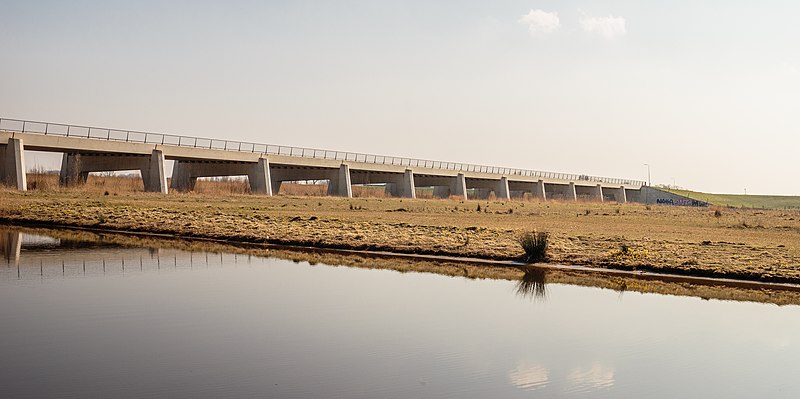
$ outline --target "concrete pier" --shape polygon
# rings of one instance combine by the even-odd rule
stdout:
[[[348,198],[352,198],[352,186],[349,165],[342,163],[338,171],[330,180],[328,187],[328,195],[335,196],[339,196]]]
[[[603,189],[601,184],[597,184],[594,191],[594,199],[600,202],[604,201],[603,193]]]
[[[23,191],[27,191],[27,185],[24,155],[24,147],[22,139],[14,138],[10,138],[5,145],[0,144],[0,181],[5,184],[14,187],[18,190]]]
[[[535,184],[533,196],[536,198],[543,200],[541,201],[546,201],[547,197],[545,189],[544,181],[540,179]]]
[[[569,184],[563,189],[565,189],[564,194],[565,199],[573,201],[577,201],[577,197],[576,186],[574,182],[569,182]]]
[[[508,180],[507,176],[502,176],[499,182],[495,191],[495,195],[498,200],[509,200],[511,199]]]
[[[620,186],[618,189],[614,189],[613,191],[614,193],[615,201],[619,203],[626,203],[627,201],[627,197],[626,193],[625,188],[624,186]]]
[[[394,197],[409,198],[416,198],[416,187],[413,172],[408,168],[403,174],[398,177],[396,181],[386,181],[386,193]]]
[[[458,197],[460,199],[467,200],[467,187],[465,175],[462,173],[458,173],[455,179],[455,183],[451,195]]]

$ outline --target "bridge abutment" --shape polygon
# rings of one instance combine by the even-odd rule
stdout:
[[[4,145],[0,145],[0,182],[16,188],[18,190],[23,191],[27,191],[27,183],[24,156],[24,147],[22,139],[13,138],[9,138],[8,143]]]

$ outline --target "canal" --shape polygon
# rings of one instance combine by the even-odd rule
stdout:
[[[509,398],[554,397],[606,398],[747,397],[793,398],[800,396],[800,306],[646,292],[554,282],[543,271],[527,272],[520,281],[296,261],[233,251],[190,249],[147,244],[121,244],[101,238],[85,239],[7,229],[0,232],[4,257],[0,267],[0,385],[3,397],[118,397],[222,398],[227,397],[314,398]]]

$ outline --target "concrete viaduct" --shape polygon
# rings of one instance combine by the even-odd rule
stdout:
[[[486,198],[492,191],[498,199],[509,199],[527,194],[542,200],[556,198],[570,200],[584,198],[598,201],[611,200],[619,202],[640,201],[642,181],[447,162],[242,142],[113,129],[7,119],[0,119],[0,180],[20,190],[26,190],[24,150],[63,153],[60,182],[67,185],[80,180],[85,181],[91,172],[140,170],[146,191],[167,193],[169,189],[188,191],[194,188],[197,178],[224,176],[247,176],[252,192],[267,195],[277,194],[283,181],[328,180],[328,195],[352,197],[352,185],[385,184],[387,193],[395,197],[416,198],[416,188],[432,186],[435,197],[445,198],[453,196],[467,200],[468,189],[478,198]],[[175,160],[169,186],[165,168],[165,160]]]

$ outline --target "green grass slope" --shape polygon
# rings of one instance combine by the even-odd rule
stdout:
[[[759,195],[716,194],[674,189],[661,189],[663,190],[694,199],[705,201],[713,205],[743,208],[785,209],[800,209],[800,196]]]

